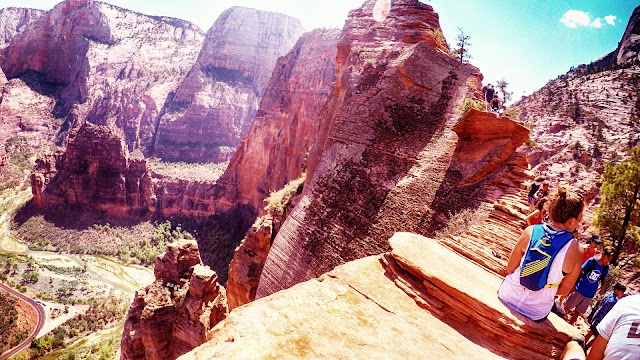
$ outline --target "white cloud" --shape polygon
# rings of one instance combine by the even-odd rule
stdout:
[[[577,10],[568,10],[563,16],[560,20],[566,26],[570,28],[576,28],[579,26],[588,26],[591,24],[590,15],[585,12]]]
[[[580,27],[586,27],[601,28],[607,24],[615,27],[616,16],[612,15],[608,15],[604,17],[604,23],[603,18],[599,17],[591,20],[591,15],[586,12],[578,10],[567,10],[564,14],[560,21],[567,27],[574,29]]]
[[[612,26],[616,26],[615,25],[616,16],[612,15],[607,15],[609,16],[605,16],[604,18],[606,22],[607,23]]]

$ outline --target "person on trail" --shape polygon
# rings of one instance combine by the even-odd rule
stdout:
[[[590,329],[584,339],[589,342],[585,346],[590,347],[593,341],[599,334],[597,330],[597,326],[602,320],[605,316],[624,295],[627,287],[619,283],[616,283],[612,292],[607,293],[602,299],[598,305],[593,311],[591,316],[589,320],[590,324]],[[593,334],[594,339],[590,341],[589,340]]]
[[[565,350],[560,359],[567,360],[640,360],[640,294],[623,297],[615,305],[596,327],[598,333],[587,356],[585,350],[575,338],[567,344]]]
[[[596,327],[599,334],[593,342],[587,360],[613,359],[618,360],[640,360],[640,294],[625,297],[619,300],[613,308]]]
[[[491,111],[497,113],[499,109],[500,102],[497,94],[494,94],[493,97],[490,102],[491,107]]]
[[[602,243],[600,235],[593,233],[589,239],[586,244],[582,245],[581,247],[583,251],[583,263],[592,257],[596,255],[597,251]]]
[[[598,289],[599,285],[602,285],[601,290],[601,294],[605,291],[604,283],[609,271],[609,263],[612,259],[615,251],[612,246],[606,246],[599,259],[593,257],[587,260],[581,267],[582,271],[574,290],[565,301],[565,310],[573,310],[569,323],[573,325],[579,316],[585,313]]]
[[[533,320],[540,321],[545,320],[553,306],[555,295],[566,295],[573,286],[580,275],[582,254],[577,241],[572,234],[580,224],[584,207],[583,197],[578,193],[569,190],[562,185],[551,193],[549,203],[549,212],[550,222],[546,224],[540,224],[527,227],[521,235],[509,258],[506,269],[508,274],[499,288],[498,296],[508,307]]]
[[[489,105],[493,98],[495,93],[495,89],[493,87],[491,83],[490,82],[487,86],[483,87],[483,93],[484,99],[486,103],[486,111],[489,112],[490,110]]]
[[[545,177],[541,176],[537,176],[534,180],[529,186],[528,201],[531,206],[535,205],[537,200],[535,195],[538,191],[542,185],[542,184],[546,179]]]
[[[548,199],[549,198],[545,197],[538,200],[535,206],[535,210],[528,215],[525,219],[527,226],[534,225],[542,223],[545,217],[548,213]]]
[[[541,190],[540,188],[535,195],[536,198],[539,199],[548,196],[550,192],[550,190],[548,182],[544,181],[546,182],[543,182]]]

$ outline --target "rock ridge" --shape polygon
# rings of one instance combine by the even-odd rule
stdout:
[[[144,289],[138,290],[126,318],[121,343],[121,360],[135,360],[174,359],[200,345],[206,341],[206,332],[227,316],[225,289],[217,283],[217,274],[209,268],[202,265],[198,252],[198,246],[195,240],[180,240],[168,245],[166,251],[156,259],[154,271],[156,280]]]
[[[253,121],[260,99],[263,95],[277,59],[289,51],[303,31],[299,20],[286,15],[233,6],[221,14],[208,32],[196,62],[167,103],[160,119],[154,146],[154,155],[170,161],[205,162],[223,162],[229,159]]]
[[[307,281],[234,310],[228,317],[207,333],[209,341],[179,359],[209,359],[230,357],[295,359],[300,358],[378,358],[381,354],[390,359],[424,358],[429,359],[496,359],[501,358],[524,359],[539,359],[558,358],[568,340],[579,334],[577,330],[553,314],[544,322],[534,322],[507,308],[495,295],[501,278],[482,269],[431,239],[409,233],[397,233],[389,240],[391,252],[380,255],[367,257],[341,265],[317,279]]]

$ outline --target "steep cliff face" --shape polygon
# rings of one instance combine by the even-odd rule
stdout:
[[[188,22],[175,19],[146,16],[103,3],[89,0],[68,0],[59,4],[15,37],[14,41],[5,49],[2,67],[9,79],[20,78],[39,93],[54,97],[57,101],[53,113],[56,118],[66,117],[60,142],[64,143],[67,130],[80,125],[85,120],[102,125],[115,125],[123,130],[130,151],[139,148],[146,149],[151,143],[155,128],[156,118],[170,91],[174,90],[196,59],[203,37],[201,30]]]
[[[115,215],[124,215],[130,211],[148,209],[151,189],[151,181],[147,173],[146,164],[143,158],[130,157],[121,135],[109,127],[85,123],[71,139],[64,155],[50,155],[40,160],[31,176],[32,192],[34,196],[34,203],[39,207],[51,207],[59,205],[85,205],[106,211]]]
[[[616,52],[616,60],[618,64],[636,63],[640,63],[640,6],[637,6],[632,14],[622,39]]]
[[[0,49],[7,47],[14,37],[21,32],[30,24],[36,20],[44,14],[44,11],[35,9],[9,7],[0,9]]]
[[[299,20],[280,14],[239,7],[233,7],[222,13],[208,32],[197,61],[164,108],[160,121],[154,149],[156,154],[166,160],[179,160],[193,162],[222,162],[229,159],[251,124],[277,59],[289,51],[303,31]]]
[[[573,184],[584,193],[589,201],[598,196],[599,175],[603,170],[603,163],[621,157],[628,148],[640,144],[640,91],[640,66],[635,65],[627,68],[606,70],[590,73],[570,72],[551,81],[530,96],[525,97],[515,105],[522,109],[521,120],[531,127],[531,142],[522,147],[534,172],[545,175],[554,182],[567,182]]]
[[[258,212],[262,210],[264,198],[272,192],[280,189],[290,181],[299,178],[304,170],[307,156],[324,118],[320,116],[321,108],[327,100],[334,80],[335,60],[339,30],[318,29],[303,35],[289,53],[277,62],[253,124],[232,158],[227,169],[217,184],[218,197],[223,198],[232,203],[248,204]]]
[[[372,358],[405,359],[543,359],[558,358],[571,337],[579,335],[579,331],[552,313],[545,322],[534,322],[507,308],[496,296],[501,279],[440,245],[431,239],[408,233],[396,233],[389,241],[392,250],[385,254],[363,258],[340,266],[317,279],[311,280],[234,310],[229,317],[208,332],[208,342],[179,359],[264,358],[292,359],[307,358]],[[505,239],[511,245],[515,244],[516,237]]]
[[[445,53],[444,45],[437,41],[434,32],[439,30],[438,17],[430,6],[416,1],[393,1],[388,17],[379,23],[371,16],[375,1],[368,1],[360,8],[351,12],[338,44],[336,72],[337,79],[332,94],[321,115],[328,120],[320,130],[319,138],[309,157],[308,181],[300,202],[277,235],[261,276],[257,296],[261,297],[321,274],[346,261],[386,251],[389,247],[384,240],[395,231],[408,231],[424,234],[433,232],[439,222],[437,217],[480,206],[486,196],[482,182],[465,183],[459,170],[450,166],[457,140],[452,128],[461,119],[457,108],[465,97],[476,97],[481,76],[476,68],[458,63]]]
[[[207,267],[203,266],[199,256],[197,243],[195,241],[181,240],[168,245],[166,252],[157,258],[154,270],[156,281],[144,289],[138,290],[126,318],[121,344],[121,359],[138,360],[173,359],[206,342],[206,332],[227,316],[225,290],[217,282],[217,274]]]

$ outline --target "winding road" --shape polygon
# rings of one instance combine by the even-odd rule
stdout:
[[[15,347],[0,355],[0,359],[7,359],[17,354],[26,348],[30,347],[32,339],[37,335],[44,325],[45,319],[45,314],[44,310],[42,306],[32,299],[27,297],[20,293],[5,285],[0,283],[0,289],[26,302],[35,309],[37,313],[38,319],[37,325],[33,331],[22,343]]]

